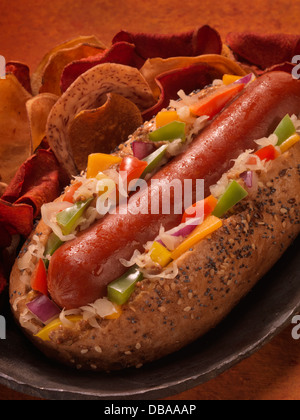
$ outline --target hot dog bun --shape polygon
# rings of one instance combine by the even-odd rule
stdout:
[[[84,369],[101,370],[111,370],[134,366],[138,367],[145,363],[159,358],[177,350],[198,338],[217,325],[269,270],[291,244],[300,231],[299,216],[300,188],[300,143],[271,163],[267,172],[259,173],[259,190],[251,194],[234,209],[234,213],[224,221],[223,227],[182,255],[176,262],[179,268],[179,275],[174,279],[146,279],[138,285],[127,304],[123,305],[121,316],[117,319],[105,319],[100,322],[100,328],[94,328],[86,321],[80,321],[74,324],[72,328],[61,326],[50,333],[50,341],[44,341],[34,335],[43,328],[33,319],[26,321],[22,315],[26,309],[26,303],[30,298],[30,291],[22,281],[22,274],[16,262],[13,268],[10,283],[10,300],[15,318],[35,345],[48,356],[71,366]],[[46,243],[50,232],[49,228],[41,221],[24,247],[28,247],[34,235],[38,235],[42,243]],[[36,263],[37,259],[33,257],[32,262]]]
[[[249,188],[248,195],[225,216],[221,227],[210,235],[193,245],[174,261],[177,270],[175,275],[163,276],[163,272],[145,278],[137,284],[128,301],[107,316],[96,314],[96,319],[88,317],[86,313],[94,302],[92,298],[81,305],[70,306],[60,305],[61,314],[54,327],[47,328],[29,312],[27,305],[38,295],[31,287],[31,279],[45,248],[52,230],[41,220],[21,251],[11,273],[10,286],[10,301],[14,317],[32,342],[48,356],[70,366],[85,369],[108,371],[142,365],[178,350],[200,337],[216,326],[271,268],[291,244],[300,232],[299,215],[300,189],[300,141],[261,169],[256,169],[258,188]],[[158,178],[169,180],[172,169],[185,178],[200,176],[198,171],[189,170],[186,164],[194,154],[204,164],[205,154],[211,164],[206,163],[204,177],[210,187],[230,168],[230,159],[235,159],[252,144],[254,149],[254,140],[264,135],[269,135],[286,113],[300,111],[300,84],[284,73],[274,73],[263,77],[244,92],[218,116],[213,121],[184,153],[165,165],[158,174]],[[123,255],[112,252],[112,261],[118,261],[121,257],[129,259],[132,255],[130,238],[138,237],[138,229],[132,232],[127,222],[133,215],[123,217],[117,214],[108,216],[92,225],[74,239],[61,246],[51,257],[48,275],[52,273],[50,295],[54,301],[55,294],[54,269],[73,279],[75,287],[83,271],[87,276],[96,269],[92,258],[104,259],[105,249],[99,245],[98,229],[110,227],[110,238],[120,242],[118,250],[125,246],[120,239],[120,225],[116,221],[121,220],[128,232],[128,252]],[[144,215],[143,235],[151,241],[157,234],[156,230],[148,232],[147,220]],[[74,250],[76,246],[87,253],[85,265]],[[262,122],[257,99],[263,93],[262,106],[264,117]],[[74,309],[75,318],[65,318],[65,309]],[[218,160],[211,158],[220,145]],[[166,218],[155,219],[164,226]],[[218,162],[218,170],[212,168],[212,162]],[[94,299],[107,300],[96,294]],[[86,280],[84,287],[89,289],[90,283]],[[273,104],[274,98],[283,102]],[[88,240],[92,233],[95,241]],[[64,200],[63,194],[56,202]],[[70,244],[71,252],[65,253]],[[122,146],[118,153],[124,153]],[[225,136],[218,142],[220,135]]]

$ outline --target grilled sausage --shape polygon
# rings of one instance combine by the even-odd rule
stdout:
[[[143,245],[157,237],[161,224],[168,230],[179,224],[182,216],[172,211],[167,215],[161,214],[151,214],[150,208],[151,199],[175,179],[183,180],[188,179],[195,181],[199,179],[205,179],[205,193],[231,166],[231,160],[237,158],[242,151],[255,148],[254,140],[270,134],[282,118],[287,114],[298,113],[300,108],[300,81],[293,79],[289,74],[281,72],[265,74],[247,87],[238,98],[226,107],[194,141],[186,151],[162,168],[153,178],[157,182],[156,187],[150,186],[140,194],[132,197],[129,203],[127,214],[117,214],[109,215],[85,231],[79,234],[77,238],[63,245],[53,256],[50,263],[48,275],[48,286],[52,298],[61,308],[76,308],[92,302],[106,294],[106,285],[124,273],[126,269],[120,262],[120,258],[130,259],[135,249],[143,251]],[[139,214],[135,215],[131,213],[131,209],[140,208]],[[171,211],[174,206],[174,195],[171,194]]]

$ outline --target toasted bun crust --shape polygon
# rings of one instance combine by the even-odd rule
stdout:
[[[100,370],[113,370],[133,366],[138,366],[166,355],[179,349],[200,337],[216,326],[271,268],[291,244],[300,231],[299,216],[300,188],[300,143],[274,161],[267,173],[260,173],[258,192],[244,200],[231,216],[226,219],[223,226],[210,237],[203,240],[177,260],[180,274],[174,279],[163,279],[145,280],[141,282],[127,304],[123,306],[121,316],[114,320],[102,320],[100,329],[93,328],[85,321],[74,324],[74,328],[60,327],[50,334],[51,341],[45,342],[35,337],[28,329],[24,330],[37,347],[48,356],[64,363],[78,368]],[[16,263],[11,274],[10,291],[12,310],[17,321],[21,323],[20,316],[25,307],[26,299],[15,301],[20,297],[26,297],[28,291],[21,280],[21,273]],[[45,244],[50,231],[41,220],[35,231]]]

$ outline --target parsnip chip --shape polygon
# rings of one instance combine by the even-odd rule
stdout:
[[[165,59],[159,58],[148,59],[140,70],[145,79],[148,83],[156,100],[160,97],[161,92],[156,80],[159,75],[178,69],[178,70],[199,64],[208,64],[212,69],[216,70],[221,74],[227,73],[241,76],[246,75],[245,70],[237,63],[226,57],[216,54],[207,54],[194,57],[174,57]]]
[[[106,101],[107,93],[116,93],[123,96],[133,102],[142,111],[154,105],[154,101],[152,93],[147,83],[141,74],[137,69],[119,64],[105,63],[94,67],[81,75],[75,81],[59,99],[51,110],[47,123],[46,136],[50,146],[60,163],[65,169],[69,176],[79,174],[73,157],[73,153],[69,136],[69,130],[73,120],[81,111],[94,109],[103,105]]]
[[[51,50],[43,57],[36,70],[32,75],[31,80],[31,85],[33,94],[36,95],[38,94],[42,85],[42,81],[45,69],[51,59],[57,52],[62,50],[67,49],[78,46],[78,45],[87,44],[100,47],[101,49],[105,49],[107,47],[100,41],[99,41],[97,37],[93,36],[80,36],[80,37],[70,40],[66,42],[55,47]]]
[[[86,166],[88,155],[92,153],[109,153],[117,147],[121,143],[127,140],[129,135],[133,133],[143,122],[142,114],[134,103],[120,95],[113,93],[109,93],[105,104],[97,109],[81,111],[74,119],[70,125],[69,134],[70,143],[73,154],[74,161],[79,171],[84,170]]]
[[[58,96],[50,93],[43,93],[38,95],[27,101],[26,106],[31,132],[31,141],[32,151],[35,151],[45,136],[46,132],[46,125],[49,114],[52,108],[58,99]]]
[[[0,130],[1,134],[0,149],[0,180],[8,185],[19,167],[31,154],[30,128],[26,110],[26,102],[33,97],[22,86],[13,74],[8,74],[5,79],[0,79]]]

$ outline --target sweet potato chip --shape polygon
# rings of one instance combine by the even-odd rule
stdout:
[[[207,25],[206,25],[196,29],[196,30],[183,33],[166,35],[156,34],[134,33],[123,31],[119,32],[113,39],[113,43],[124,41],[135,45],[137,53],[144,59],[158,57],[165,58],[181,56],[196,56],[202,54],[220,54],[222,49],[222,42],[220,36],[217,31]]]
[[[251,32],[230,32],[226,38],[226,42],[234,53],[239,61],[254,65],[263,70],[269,67],[286,62],[291,62],[293,56],[300,54],[300,35],[282,34],[270,34],[264,35]]]
[[[70,143],[73,154],[74,161],[79,171],[86,169],[88,155],[92,153],[109,153],[117,147],[121,143],[127,140],[129,135],[133,133],[143,122],[141,113],[135,104],[122,96],[114,93],[109,93],[105,104],[97,109],[81,111],[74,119],[70,125],[69,134]]]
[[[30,130],[26,108],[26,101],[32,97],[23,87],[14,75],[8,74],[6,79],[0,79],[0,130],[1,134],[0,151],[0,159],[1,163],[0,170],[0,181],[8,184],[15,174],[20,165],[30,156],[31,152]]]
[[[31,92],[30,71],[29,67],[25,64],[18,62],[8,62],[6,65],[6,74],[13,74],[18,80],[23,87],[31,94]]]
[[[120,42],[115,44],[110,48],[97,55],[86,58],[73,62],[66,66],[62,73],[61,82],[61,90],[62,92],[66,91],[69,86],[83,73],[93,67],[100,64],[107,63],[114,63],[127,65],[133,67],[139,67],[139,59],[135,51],[135,45],[124,42]]]
[[[221,76],[226,73],[242,76],[246,74],[245,70],[237,63],[224,56],[215,54],[208,54],[195,57],[174,57],[166,59],[158,58],[148,59],[140,70],[141,73],[151,88],[155,99],[159,99],[161,92],[156,80],[160,75],[170,71],[177,70],[180,74],[180,69],[199,64],[207,64],[211,69],[215,69],[219,74]]]
[[[33,94],[36,95],[38,94],[42,85],[42,81],[45,69],[48,64],[51,60],[54,55],[59,51],[75,47],[79,45],[86,44],[99,47],[105,50],[106,46],[100,41],[99,41],[97,37],[93,36],[80,36],[80,37],[70,40],[66,42],[55,47],[46,54],[41,61],[38,66],[36,70],[32,75],[31,80],[31,85]]]
[[[69,137],[69,129],[73,120],[81,111],[100,107],[105,103],[107,93],[116,93],[121,95],[133,102],[142,111],[154,105],[154,100],[151,90],[143,77],[137,69],[127,66],[116,64],[106,63],[94,67],[82,74],[57,101],[50,113],[47,124],[46,135],[50,146],[60,163],[65,169],[69,176],[78,174],[78,169],[74,161],[73,154]]]
[[[34,97],[26,102],[26,106],[31,132],[31,147],[33,152],[37,149],[44,138],[46,133],[46,125],[49,113],[54,105],[58,99],[58,96],[50,93],[43,93]]]
[[[68,64],[74,61],[79,59],[96,55],[103,52],[103,48],[87,44],[80,44],[69,48],[60,50],[53,54],[49,60],[48,63],[44,69],[42,80],[42,84],[39,90],[40,93],[47,92],[60,96],[62,92],[60,86],[61,76],[64,69]]]

